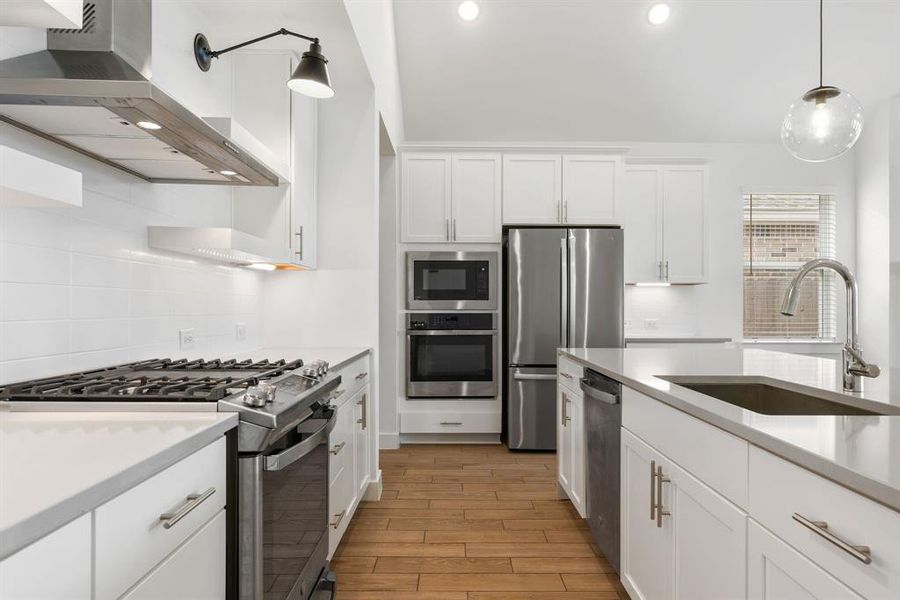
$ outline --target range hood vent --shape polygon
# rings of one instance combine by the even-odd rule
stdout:
[[[50,29],[47,34],[47,50],[0,61],[0,120],[40,136],[150,182],[274,186],[279,184],[278,174],[244,148],[167,95],[148,78],[151,53],[151,0],[94,0],[84,4],[85,17],[83,29]]]
[[[149,226],[148,231],[148,244],[151,248],[199,257],[204,259],[233,265],[270,264],[274,265],[290,263],[290,250],[272,243],[264,239],[233,228],[221,227],[189,227]]]

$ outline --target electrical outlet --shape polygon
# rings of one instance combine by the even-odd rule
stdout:
[[[633,321],[630,319],[625,319],[624,322],[624,329],[629,330],[633,329]]]
[[[180,350],[189,350],[194,348],[195,344],[195,333],[193,328],[188,329],[183,329],[179,331],[179,346]]]
[[[659,318],[648,318],[644,320],[644,328],[647,330],[658,330],[658,326]]]
[[[246,323],[237,323],[235,332],[237,341],[242,341],[246,340],[247,334]]]

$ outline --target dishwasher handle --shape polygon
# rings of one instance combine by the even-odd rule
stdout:
[[[585,396],[605,403],[611,405],[616,405],[620,403],[620,399],[619,395],[600,390],[591,386],[586,379],[582,378],[580,381],[580,388]]]

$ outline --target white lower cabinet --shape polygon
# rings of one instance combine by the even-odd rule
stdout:
[[[189,598],[193,600],[220,600],[226,596],[226,522],[225,511],[221,510],[210,522],[205,525],[157,567],[142,581],[124,596],[124,600],[166,600],[174,598]]]
[[[91,528],[92,514],[86,514],[39,540],[0,562],[0,597],[4,600],[88,600],[92,598],[91,548],[92,542]]]
[[[748,600],[861,600],[864,598],[854,592],[786,543],[775,536],[753,520],[749,518],[748,533]]]
[[[587,517],[586,504],[585,438],[584,427],[584,400],[582,394],[560,384],[557,393],[557,433],[558,485],[567,495],[576,509],[583,518]]]
[[[369,481],[370,463],[369,423],[370,419],[370,395],[366,387],[360,395],[354,405],[354,479],[356,487],[356,494],[361,501],[365,494]]]
[[[746,514],[710,488],[667,459],[627,430],[622,431],[622,577],[633,596],[643,599],[716,600],[744,598],[745,591]]]

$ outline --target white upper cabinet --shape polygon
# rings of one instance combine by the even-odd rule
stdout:
[[[503,224],[548,224],[562,222],[562,156],[557,154],[504,154],[503,159]]]
[[[292,97],[292,175],[290,209],[290,245],[294,263],[313,270],[317,265],[317,130],[317,100],[300,94],[294,93]]]
[[[562,161],[562,221],[568,224],[618,224],[622,222],[622,211],[620,205],[622,198],[617,189],[617,183],[620,179],[621,158],[605,155],[564,155]]]
[[[623,201],[625,216],[624,236],[625,280],[628,283],[659,281],[662,277],[662,232],[660,190],[661,184],[661,171],[655,167],[629,166],[624,171],[622,190],[624,197]]]
[[[501,235],[501,159],[498,153],[453,153],[452,158],[451,215],[451,241],[459,242],[486,243],[499,242]]]
[[[625,165],[622,190],[625,219],[625,283],[667,282],[678,284],[691,284],[706,283],[708,276],[708,222],[707,189],[708,168],[703,165],[640,165]]]
[[[7,146],[0,145],[0,208],[17,207],[53,208],[62,207],[82,207],[82,173]]]
[[[401,239],[405,242],[445,242],[450,240],[451,186],[451,155],[447,153],[416,153],[403,155],[401,167],[402,227]]]
[[[698,283],[705,282],[707,278],[707,209],[706,187],[707,169],[701,166],[673,166],[665,169],[663,184],[663,236],[664,264],[666,280],[672,283]]]

